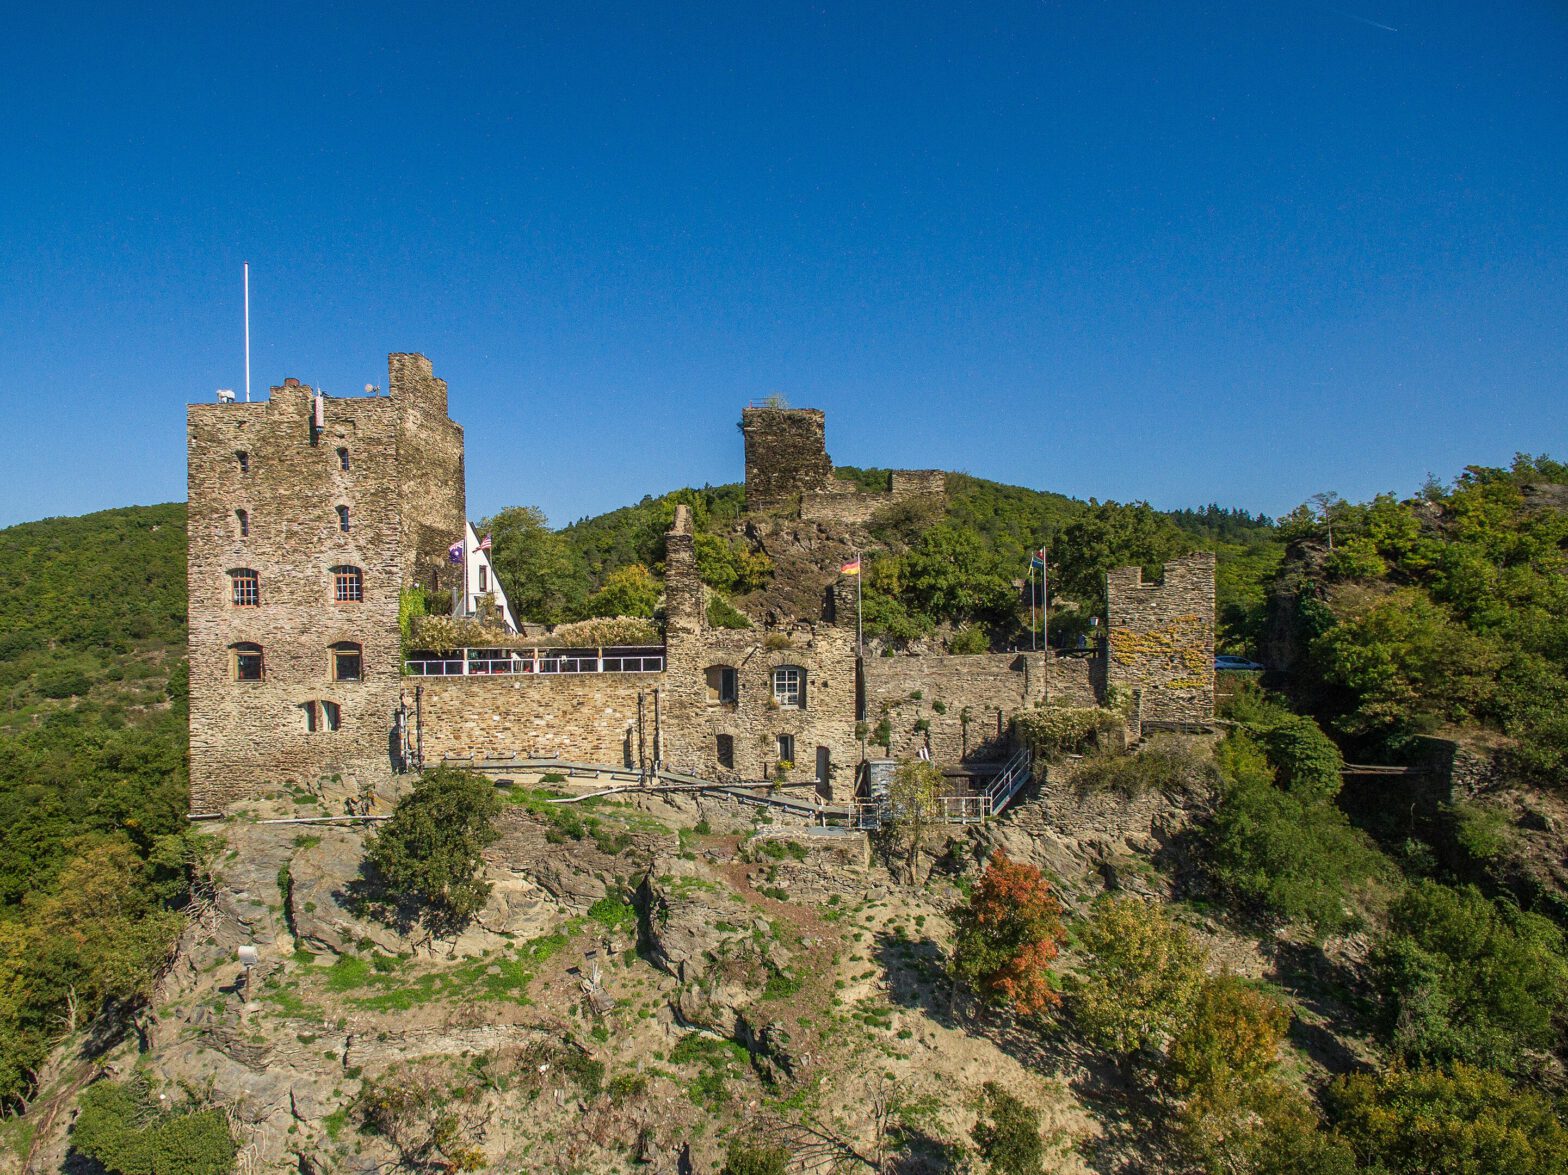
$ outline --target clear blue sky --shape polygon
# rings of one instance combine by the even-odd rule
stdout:
[[[183,404],[241,384],[240,263],[251,261],[255,387],[293,376],[341,394],[384,381],[387,351],[423,350],[451,385],[453,414],[467,427],[470,513],[536,503],[558,524],[685,484],[740,480],[739,407],[772,392],[829,411],[829,449],[839,463],[955,468],[1006,482],[1167,507],[1219,501],[1277,513],[1325,488],[1356,499],[1529,450],[1568,454],[1568,11],[1563,2],[1202,3],[642,3],[629,4],[34,4],[13,9],[0,50],[0,522],[184,497]]]

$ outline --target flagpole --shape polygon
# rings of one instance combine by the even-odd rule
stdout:
[[[1049,601],[1048,578],[1048,557],[1046,549],[1042,549],[1042,590],[1041,613],[1041,638],[1042,646],[1048,653],[1048,605]]]
[[[861,553],[857,551],[856,561],[857,605],[857,657],[861,657],[863,653],[862,620],[862,583],[864,576],[864,571]]]
[[[1031,556],[1029,563],[1027,576],[1029,595],[1031,651],[1035,651],[1036,630],[1035,625],[1035,598],[1033,578],[1033,560]]]

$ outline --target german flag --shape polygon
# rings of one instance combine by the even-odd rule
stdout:
[[[854,560],[843,564],[840,569],[840,574],[844,575],[857,576],[861,574],[861,561],[858,557]]]

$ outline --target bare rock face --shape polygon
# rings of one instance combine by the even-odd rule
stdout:
[[[770,976],[788,966],[789,952],[776,941],[769,921],[728,890],[702,876],[694,864],[677,858],[655,862],[640,890],[650,960],[682,983],[673,1005],[681,1022],[741,1040],[748,1034],[746,1012],[760,996]]]
[[[363,854],[363,836],[357,831],[326,827],[313,834],[314,843],[300,849],[289,865],[288,910],[295,937],[307,948],[317,952],[352,953],[366,939],[379,950],[392,954],[407,947],[404,938],[394,928],[352,912],[354,886],[361,881],[360,866]]]

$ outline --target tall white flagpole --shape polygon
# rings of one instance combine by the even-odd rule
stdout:
[[[1049,599],[1048,576],[1048,552],[1043,548],[1041,552],[1042,570],[1041,634],[1042,647],[1048,652],[1048,607]]]
[[[1029,560],[1027,576],[1029,595],[1031,651],[1035,651],[1036,647],[1035,608],[1035,595],[1033,577],[1033,553],[1031,552]]]
[[[249,268],[247,260],[243,266],[244,280],[244,347],[245,369],[245,399],[248,404],[251,400],[251,373],[250,350],[249,309],[249,284],[248,280]]]
[[[856,563],[857,567],[856,581],[857,585],[857,657],[862,655],[862,582],[864,577],[863,554],[857,551]]]

